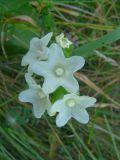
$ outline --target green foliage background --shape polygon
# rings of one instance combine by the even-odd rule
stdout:
[[[0,160],[120,160],[120,151],[119,153],[120,141],[120,88],[120,45],[120,0],[35,0],[0,0],[0,27],[1,31],[0,66]],[[26,87],[24,76],[26,69],[21,67],[20,63],[23,56],[27,51],[29,47],[29,43],[32,38],[36,36],[40,37],[51,31],[54,32],[54,37],[62,32],[74,43],[74,47],[72,50],[72,55],[81,55],[85,57],[86,61],[86,65],[76,76],[80,83],[81,95],[87,94],[87,95],[96,97],[98,101],[96,108],[93,110],[89,110],[90,116],[90,122],[86,125],[80,124],[73,120],[63,128],[57,128],[55,124],[55,117],[49,117],[45,115],[39,120],[34,118],[31,112],[31,106],[28,104],[24,104],[18,101],[18,93]],[[68,55],[70,50],[65,50]]]

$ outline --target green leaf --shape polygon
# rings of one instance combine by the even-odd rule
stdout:
[[[65,57],[69,58],[72,54],[73,46],[72,44],[69,48],[65,48],[63,49]]]
[[[41,17],[40,22],[40,26],[42,27],[45,32],[47,32],[54,31],[56,27],[55,24],[54,18],[49,12],[49,14]]]
[[[106,44],[110,44],[120,39],[120,28],[117,29],[111,32],[96,40],[85,45],[81,47],[76,49],[73,51],[74,55],[80,55],[84,57],[86,57],[90,56],[94,54],[94,50],[95,50],[102,47],[108,45]]]
[[[59,87],[55,92],[51,94],[52,100],[51,98],[52,102],[53,103],[59,99],[63,98],[64,95],[68,93],[67,92],[63,87]]]

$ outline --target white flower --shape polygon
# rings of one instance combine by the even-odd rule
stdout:
[[[27,73],[26,75],[25,73],[25,77],[27,84],[28,82],[29,89],[26,90],[21,92],[19,95],[19,100],[23,102],[28,102],[33,104],[33,111],[34,115],[36,118],[40,118],[43,114],[46,111],[44,110],[48,110],[49,113],[49,109],[51,105],[48,95],[45,94],[40,86],[41,85],[37,85],[33,78]]]
[[[73,117],[74,118],[78,121],[84,124],[88,123],[89,119],[89,116],[86,110],[86,108],[93,106],[96,101],[96,99],[92,97],[86,96],[78,96],[74,94],[68,94],[67,96],[66,94],[62,100],[57,100],[59,101],[55,102],[51,108],[51,113],[54,112],[59,112],[56,119],[56,125],[59,127],[61,127],[65,125],[70,119],[71,118]]]
[[[60,86],[64,87],[68,92],[70,92],[74,93],[78,92],[79,88],[79,86],[77,80],[74,78],[73,73],[82,68],[85,62],[84,58],[83,58],[80,56],[73,56],[69,58],[65,58],[65,57],[61,48],[62,47],[58,47],[60,46],[54,43],[50,47],[50,53],[48,57],[48,61],[46,61],[36,62],[36,63],[32,65],[32,71],[35,73],[44,77],[43,90],[47,93],[51,93],[57,89]]]
[[[46,47],[48,44],[51,38],[53,33],[51,33],[53,32],[49,33],[42,38],[40,39],[36,37],[31,40],[30,43],[30,48],[26,55],[23,57],[21,64],[23,66],[30,65],[34,62],[42,60],[46,60],[48,56],[49,49]]]
[[[69,48],[69,46],[73,43],[70,41],[66,38],[65,38],[63,33],[60,34],[60,35],[56,37],[56,42],[63,48]]]

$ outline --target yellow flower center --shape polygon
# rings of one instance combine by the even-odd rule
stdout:
[[[75,107],[76,103],[74,99],[70,98],[72,99],[68,99],[67,102],[66,102],[68,107]]]
[[[57,68],[55,71],[56,75],[58,76],[62,76],[64,74],[64,70],[61,68]]]
[[[40,92],[38,94],[41,99],[45,98],[46,96],[44,93]]]

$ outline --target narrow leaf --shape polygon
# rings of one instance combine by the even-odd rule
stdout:
[[[108,44],[110,44],[120,39],[120,28],[117,29],[105,35],[100,38],[85,45],[76,49],[73,51],[74,55],[82,55],[83,57],[87,57],[92,55],[96,53],[94,52],[95,50],[104,46]]]

